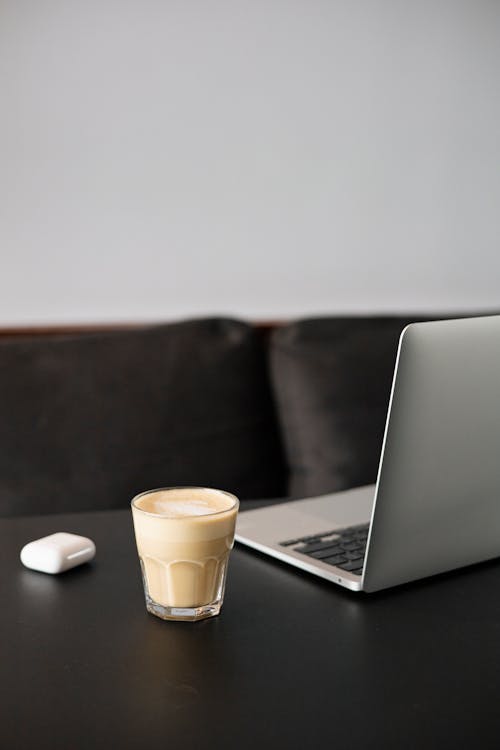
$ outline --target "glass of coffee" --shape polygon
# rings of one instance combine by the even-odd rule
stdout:
[[[137,547],[141,565],[147,611],[163,619],[195,621],[219,614],[223,600],[229,555],[234,543],[234,534],[239,501],[234,495],[220,490],[196,487],[174,487],[147,491],[135,496],[131,503]]]

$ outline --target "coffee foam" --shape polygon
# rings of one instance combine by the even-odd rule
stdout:
[[[186,501],[173,501],[156,501],[154,508],[156,513],[158,513],[172,517],[180,517],[206,515],[214,512],[214,508],[207,503],[203,503],[202,501],[194,500],[190,502]]]
[[[135,501],[136,507],[146,512],[170,518],[184,518],[208,515],[227,510],[233,506],[233,498],[217,490],[194,488],[181,488],[169,490],[161,490],[147,494]]]

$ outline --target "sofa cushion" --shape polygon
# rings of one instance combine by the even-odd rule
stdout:
[[[376,477],[399,337],[404,327],[410,322],[423,319],[414,317],[356,317],[309,319],[295,322],[274,331],[271,344],[272,377],[290,472],[289,494],[296,497],[327,493],[374,482]]]
[[[223,319],[206,319],[112,333],[88,334],[68,337],[46,336],[0,342],[0,515],[12,515],[126,507],[135,493],[147,488],[177,485],[204,485],[228,489],[243,498],[284,495],[285,480],[283,459],[269,386],[266,361],[260,333],[244,323]]]

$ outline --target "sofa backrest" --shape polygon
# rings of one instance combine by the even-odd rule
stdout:
[[[399,337],[407,323],[428,319],[420,316],[358,316],[354,317],[334,317],[300,320],[278,328],[273,332],[270,345],[272,381],[286,452],[289,474],[289,495],[296,497],[312,496],[375,482],[382,443]]]
[[[229,319],[206,319],[121,331],[62,336],[4,337],[0,342],[0,516],[127,507],[133,495],[143,489],[177,485],[206,485],[230,490],[242,498],[274,497],[286,494],[284,461],[270,389],[263,338],[253,326]]]

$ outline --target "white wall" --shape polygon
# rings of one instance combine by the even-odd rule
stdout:
[[[163,319],[217,312],[264,318],[337,311],[433,308],[500,308],[500,94],[500,3],[492,0],[128,0],[0,0],[0,324],[149,319]]]

